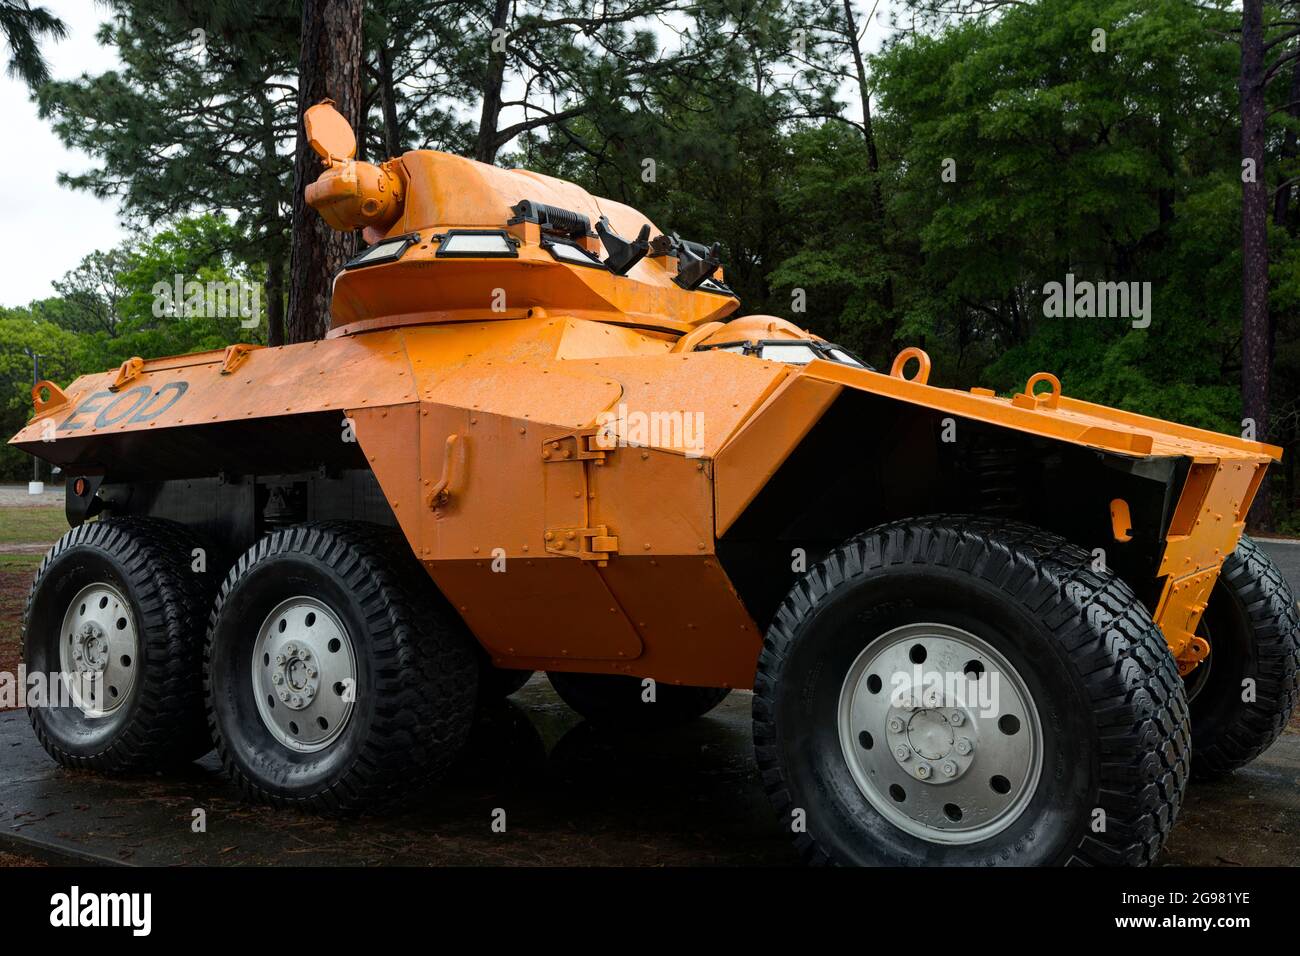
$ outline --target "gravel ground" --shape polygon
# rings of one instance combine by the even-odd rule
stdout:
[[[0,851],[0,867],[21,867],[44,866],[44,863],[33,858]]]
[[[65,497],[63,486],[46,483],[45,490],[41,495],[30,495],[26,485],[0,484],[0,508],[17,507],[54,506],[63,506]]]

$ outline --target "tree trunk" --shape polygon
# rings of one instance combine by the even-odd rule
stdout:
[[[1264,170],[1266,104],[1265,99],[1262,0],[1243,0],[1241,73],[1239,85],[1242,127],[1242,157],[1252,175],[1243,175],[1242,252],[1243,265],[1242,356],[1242,405],[1244,418],[1253,421],[1257,440],[1265,441],[1269,439],[1270,320],[1268,304],[1268,260],[1267,237],[1268,193]],[[1273,523],[1271,501],[1266,482],[1260,489],[1249,515],[1249,522],[1254,528],[1269,529]]]
[[[321,339],[329,327],[329,305],[332,281],[354,250],[352,234],[333,231],[305,202],[305,188],[323,172],[323,163],[309,146],[303,133],[302,118],[307,108],[327,98],[333,100],[336,108],[355,130],[362,130],[362,0],[304,0],[299,65],[299,132],[295,149],[293,211],[293,246],[286,334],[290,343]]]
[[[1293,186],[1283,186],[1278,189],[1275,199],[1273,222],[1275,226],[1287,229],[1293,236],[1295,232],[1290,213],[1290,202]],[[1297,135],[1294,127],[1289,127],[1285,133],[1280,156],[1280,178],[1284,181],[1292,175],[1293,162],[1298,154],[1297,143]],[[1293,124],[1300,117],[1300,58],[1293,63],[1287,110],[1287,114]]]
[[[263,87],[259,87],[257,95],[261,114],[262,167],[257,178],[262,198],[261,234],[260,252],[266,265],[265,292],[266,296],[267,344],[273,346],[284,345],[285,291],[285,271],[284,228],[280,218],[279,156],[275,128],[275,113]]]
[[[850,0],[843,0],[843,8],[846,20],[846,40],[851,50],[854,61],[863,116],[863,131],[868,153],[869,168],[874,177],[879,171],[879,157],[874,135],[869,95],[869,89],[864,60],[858,42],[856,23]],[[883,208],[881,189],[877,180],[873,184],[875,202]]]
[[[396,96],[392,70],[391,52],[386,45],[379,49],[379,88],[383,119],[383,130],[385,147],[387,158],[400,155],[402,150],[400,129],[395,102]]]
[[[882,256],[886,253],[884,238],[886,228],[883,195],[879,174],[880,169],[879,156],[874,134],[869,88],[865,64],[859,44],[856,21],[850,0],[842,0],[846,23],[846,38],[853,56],[863,116],[863,132],[868,155],[868,164],[872,179],[872,201],[880,234],[879,248]],[[892,275],[887,270],[883,294],[885,309],[892,312],[894,303]],[[891,320],[891,327],[888,331],[892,340],[893,324]]]
[[[265,289],[267,300],[266,308],[267,328],[267,345],[278,346],[285,344],[284,271],[284,262],[280,250],[273,247],[269,252],[266,262],[266,276]]]
[[[474,159],[481,162],[494,163],[499,146],[497,140],[506,58],[505,51],[497,52],[492,47],[500,44],[497,31],[505,29],[509,14],[509,0],[496,0],[489,40],[489,51],[488,64],[482,91],[483,100]]]

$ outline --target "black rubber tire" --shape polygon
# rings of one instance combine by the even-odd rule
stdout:
[[[1174,824],[1186,786],[1190,749],[1189,719],[1182,685],[1163,636],[1128,586],[1111,574],[1094,572],[1090,554],[1063,539],[1035,528],[988,518],[938,516],[886,524],[850,540],[801,577],[785,599],[766,635],[756,678],[753,710],[756,753],[763,783],[785,827],[801,816],[807,831],[795,833],[795,845],[805,862],[864,865],[953,865],[1148,864],[1155,858]],[[1007,828],[982,842],[943,846],[906,833],[877,812],[854,782],[840,747],[837,717],[839,692],[852,661],[871,640],[904,623],[941,622],[968,630],[997,648],[1020,673],[1033,697],[1043,731],[1045,772],[1025,810]],[[1097,808],[1105,811],[1104,833],[1091,830]]]
[[[548,672],[547,677],[557,693],[566,704],[594,725],[613,728],[642,729],[663,729],[681,725],[701,717],[719,705],[730,694],[728,689],[675,685],[656,682],[653,702],[645,701],[643,680],[637,677],[622,675],[561,672]]]
[[[150,518],[111,518],[84,524],[68,531],[43,559],[31,588],[24,613],[23,656],[29,675],[58,672],[61,623],[69,602],[82,587],[98,580],[112,584],[130,602],[140,644],[136,681],[127,702],[109,716],[88,718],[78,707],[28,706],[28,713],[39,741],[52,758],[63,767],[121,773],[146,771],[194,760],[213,748],[204,717],[201,665],[204,625],[212,602],[214,574],[192,570],[194,548],[199,546],[194,536],[178,523]]]
[[[211,619],[204,654],[204,681],[209,720],[223,766],[248,799],[330,813],[363,811],[398,803],[420,792],[455,759],[469,735],[475,713],[478,672],[474,641],[458,616],[442,598],[398,531],[360,523],[328,522],[275,530],[240,557],[222,585]],[[296,753],[278,741],[264,725],[253,697],[250,658],[257,631],[270,610],[283,600],[303,592],[329,605],[348,631],[357,660],[356,705],[345,731],[323,751]]]
[[[493,666],[485,653],[480,664],[479,685],[479,698],[481,706],[488,706],[493,702],[502,700],[522,689],[533,676],[536,671],[500,668]]]
[[[1194,779],[1209,779],[1229,773],[1250,763],[1277,740],[1295,710],[1300,693],[1300,617],[1294,596],[1278,568],[1254,541],[1243,535],[1236,549],[1224,562],[1204,615],[1205,633],[1211,641],[1211,654],[1200,666],[1209,668],[1190,702],[1195,757],[1192,763]],[[1254,701],[1243,700],[1248,679],[1254,682]],[[1196,669],[1188,677],[1189,690],[1196,686]]]

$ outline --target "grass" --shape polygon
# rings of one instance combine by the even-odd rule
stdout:
[[[68,528],[63,507],[59,506],[0,508],[0,544],[37,543],[53,544]]]
[[[0,573],[30,573],[35,572],[44,556],[44,553],[32,553],[6,554],[0,553]]]

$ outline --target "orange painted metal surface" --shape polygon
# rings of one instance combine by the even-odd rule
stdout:
[[[78,379],[64,390],[49,382],[33,388],[35,416],[11,443],[78,474],[108,474],[134,449],[160,448],[162,435],[218,468],[222,449],[204,445],[196,426],[272,420],[286,433],[323,412],[338,416],[338,441],[356,440],[412,550],[497,664],[508,667],[626,673],[681,683],[737,687],[750,685],[762,637],[716,556],[717,543],[836,400],[853,391],[1129,458],[1169,458],[1191,462],[1158,571],[1164,587],[1155,615],[1184,673],[1205,654],[1196,628],[1224,556],[1235,547],[1252,497],[1278,448],[1070,399],[1054,376],[1041,372],[1011,399],[929,386],[930,358],[918,349],[902,352],[889,375],[820,359],[800,367],[710,348],[719,345],[812,337],[785,320],[760,315],[722,322],[738,305],[733,296],[679,287],[673,256],[646,257],[625,276],[556,260],[542,245],[538,223],[510,222],[512,206],[527,198],[609,221],[626,238],[649,222],[638,213],[561,181],[420,150],[379,168],[351,160],[355,143],[323,112],[308,132],[330,166],[310,198],[333,225],[366,226],[368,239],[419,234],[396,262],[346,270],[335,281],[331,338],[277,349],[245,347],[146,361]],[[514,240],[511,258],[439,258],[440,235],[457,228],[503,228]],[[1127,506],[1112,510],[1115,538],[1128,532]],[[599,242],[585,235],[577,242],[595,254]]]
[[[1061,382],[1047,372],[1031,376],[1024,390],[1007,400],[984,388],[969,393],[935,388],[902,377],[900,361],[890,376],[820,361],[810,364],[804,374],[818,380],[886,395],[949,414],[1129,456],[1188,457],[1195,462],[1178,504],[1159,569],[1163,589],[1154,615],[1183,674],[1189,672],[1208,654],[1209,645],[1195,633],[1223,560],[1235,547],[1244,527],[1245,517],[1269,463],[1281,458],[1281,448],[1071,399],[1061,394]],[[1035,390],[1043,382],[1050,386],[1046,393]],[[1120,514],[1120,523],[1127,523],[1127,514]]]
[[[716,533],[720,538],[730,528],[812,427],[842,391],[842,386],[819,381],[804,375],[794,375],[759,409],[744,429],[738,432],[719,454],[715,469]]]
[[[1254,462],[1265,465],[1281,458],[1281,448],[1073,399],[1060,394],[1058,381],[1052,391],[1030,397],[1028,389],[1009,400],[998,397],[989,389],[973,389],[969,392],[932,387],[917,381],[820,360],[810,363],[803,373],[813,379],[860,389],[965,418],[991,423],[1026,433],[1055,438],[1109,452],[1133,456],[1202,456]],[[1041,372],[1030,380],[1055,381],[1055,377]]]
[[[1262,464],[1219,457],[1199,457],[1194,462],[1176,508],[1158,573],[1164,580],[1156,616],[1182,672],[1187,673],[1209,654],[1210,645],[1196,632],[1225,557],[1234,550],[1245,526],[1245,517],[1264,473]]]
[[[523,318],[562,301],[566,315],[681,333],[733,313],[739,304],[734,295],[686,290],[673,282],[678,260],[672,255],[647,256],[620,277],[602,268],[577,267],[555,258],[542,244],[539,224],[514,220],[513,208],[523,200],[557,206],[585,216],[593,224],[603,217],[618,234],[632,238],[645,225],[659,232],[645,216],[624,204],[592,196],[572,183],[523,170],[507,170],[446,153],[417,149],[379,166],[354,160],[355,140],[333,108],[320,103],[309,110],[311,144],[329,165],[318,181],[307,188],[307,201],[336,229],[364,228],[368,243],[387,237],[412,236],[418,240],[398,261],[345,271],[336,278],[331,302],[335,334],[362,332],[377,324],[447,322]],[[515,242],[515,255],[505,258],[445,258],[439,255],[444,237],[455,229],[504,229]],[[573,240],[580,247],[599,254],[600,242],[593,233]]]

